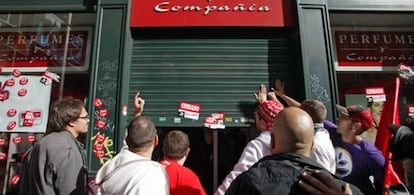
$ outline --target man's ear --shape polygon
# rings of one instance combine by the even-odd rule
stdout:
[[[311,149],[313,149],[314,145],[314,139],[312,139]]]
[[[271,131],[270,135],[271,137],[270,147],[272,150],[275,146],[275,139],[273,134]]]
[[[261,128],[262,127],[265,126],[263,127],[267,128],[265,120],[264,121],[261,117],[258,121]]]
[[[185,154],[186,158],[187,157],[190,151],[190,148],[188,148]]]
[[[74,127],[75,126],[74,121],[72,121],[68,123],[67,126],[72,127]]]
[[[352,126],[353,128],[352,129],[355,134],[360,134],[360,133],[362,130],[362,126],[361,122],[354,122]]]
[[[153,140],[154,146],[157,146],[159,142],[159,139],[157,133],[154,138],[154,142]]]

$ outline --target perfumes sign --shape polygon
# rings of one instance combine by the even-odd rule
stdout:
[[[413,64],[414,60],[414,53],[412,52],[414,49],[414,31],[405,30],[407,31],[401,30],[396,31],[376,30],[367,29],[363,30],[348,31],[338,30],[334,31],[337,61],[339,67],[387,67],[385,66],[394,67],[401,63]]]
[[[60,30],[43,28],[39,30],[35,28],[30,28],[26,29],[0,29],[0,66],[4,72],[9,72],[16,68],[24,72],[44,72],[45,70],[58,71],[65,67],[67,71],[84,71],[88,69],[89,65],[90,45],[92,34],[91,28],[73,28],[69,31],[62,29]]]

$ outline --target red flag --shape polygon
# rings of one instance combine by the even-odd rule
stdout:
[[[395,85],[387,99],[384,105],[384,108],[382,113],[375,144],[385,157],[385,166],[384,185],[385,189],[389,189],[389,187],[394,185],[403,183],[394,169],[391,159],[392,155],[389,151],[389,141],[392,135],[388,129],[389,124],[399,125],[400,123],[399,115],[398,102],[400,83],[400,78],[397,77],[395,81]],[[384,195],[388,194],[388,192],[384,191]]]

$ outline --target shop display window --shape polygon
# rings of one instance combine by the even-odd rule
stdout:
[[[89,94],[91,52],[92,48],[93,32],[96,16],[92,13],[37,13],[31,14],[7,13],[0,15],[0,138],[0,188],[3,194],[13,194],[17,188],[22,158],[27,150],[45,135],[47,127],[47,119],[50,102],[65,96],[71,96],[84,100]]]

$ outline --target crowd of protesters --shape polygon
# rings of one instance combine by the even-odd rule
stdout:
[[[214,194],[324,194],[364,194],[375,195],[384,193],[384,180],[386,161],[381,152],[362,134],[377,124],[370,111],[359,105],[344,106],[337,105],[338,119],[336,123],[326,120],[327,111],[325,105],[317,100],[305,100],[300,103],[285,94],[283,82],[276,80],[274,88],[268,90],[262,83],[254,96],[257,102],[255,117],[256,128],[261,134],[247,143],[238,161],[222,182]],[[197,175],[184,165],[191,148],[188,136],[181,130],[170,131],[165,137],[162,146],[164,157],[159,163],[151,159],[154,149],[160,142],[155,125],[148,116],[143,115],[145,100],[138,94],[134,99],[134,117],[127,127],[124,148],[112,159],[106,162],[97,172],[92,183],[87,181],[86,156],[84,146],[75,138],[87,132],[89,119],[83,102],[72,98],[64,98],[52,104],[48,124],[53,130],[31,148],[24,159],[20,190],[20,194],[140,194],[205,195],[206,193]],[[391,129],[395,135],[390,148],[403,159],[413,159],[414,147],[409,148],[414,140],[414,135],[408,127]],[[413,172],[414,162],[411,160],[404,164],[406,169]],[[278,96],[285,104],[278,100]]]

